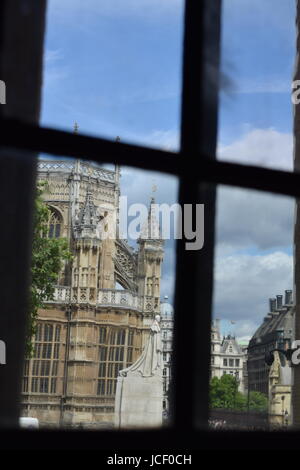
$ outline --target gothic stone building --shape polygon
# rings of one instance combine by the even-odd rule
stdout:
[[[116,382],[119,370],[131,365],[140,355],[155,314],[160,312],[160,292],[161,266],[163,258],[163,244],[159,237],[150,235],[158,226],[150,205],[149,215],[138,243],[138,250],[133,250],[124,239],[118,238],[119,198],[119,167],[112,171],[88,162],[67,160],[40,160],[38,164],[38,180],[47,183],[44,199],[51,211],[49,223],[49,237],[66,237],[74,260],[65,266],[55,289],[54,300],[49,301],[39,312],[36,335],[34,339],[35,349],[34,357],[25,362],[22,399],[22,415],[39,418],[41,425],[54,426],[85,426],[96,427],[113,425]],[[116,233],[116,237],[108,237],[106,233]]]

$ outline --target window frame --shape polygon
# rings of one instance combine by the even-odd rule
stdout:
[[[242,438],[232,440],[231,432],[213,433],[207,432],[211,326],[211,315],[213,284],[213,268],[216,185],[222,184],[300,198],[300,174],[220,161],[216,161],[216,148],[218,93],[217,73],[219,65],[221,10],[221,0],[185,1],[181,128],[181,145],[178,154],[108,140],[41,127],[36,123],[38,114],[36,110],[30,115],[29,110],[0,114],[0,147],[8,152],[18,151],[30,160],[30,168],[23,175],[21,185],[22,191],[30,188],[33,194],[34,159],[39,152],[100,162],[113,163],[166,173],[177,176],[180,184],[178,203],[203,203],[210,208],[205,220],[205,248],[197,252],[185,251],[185,240],[177,240],[176,287],[174,329],[174,345],[172,373],[172,422],[170,428],[153,431],[115,431],[71,432],[63,431],[64,439],[60,438],[62,431],[37,432],[34,439],[29,431],[0,431],[1,446],[5,444],[7,448],[83,448],[124,449],[134,444],[135,448],[152,449],[156,443],[162,449],[175,446],[190,448],[195,436],[198,440],[197,448],[226,448],[235,447]],[[16,31],[22,8],[21,0],[3,0],[0,7],[5,23],[1,25],[0,48],[3,57],[8,46],[4,39],[6,27],[13,23],[12,31]],[[243,442],[246,448],[258,445],[273,446],[276,439],[280,443],[280,447],[289,448],[294,440],[285,434],[251,433],[245,432]],[[30,236],[24,222],[31,220],[33,203],[25,208],[20,226],[26,235],[26,242],[18,253],[24,261],[18,277],[25,280],[21,297],[25,299],[28,282],[28,275]],[[39,6],[28,15],[32,27],[35,21],[38,27],[32,29],[32,40],[35,45],[41,40],[44,24],[45,0],[39,0]],[[20,318],[19,337],[25,337],[24,305],[16,304],[15,316]],[[39,43],[39,64],[35,64],[37,77],[32,84],[40,90],[42,44]],[[13,379],[10,383],[19,384],[22,373],[20,348]],[[3,413],[3,392],[0,388],[0,413]],[[3,315],[0,325],[7,326]],[[9,4],[16,6],[12,15]],[[20,170],[25,166],[23,159],[20,163]],[[16,414],[17,404],[10,412]],[[294,433],[296,444],[299,435]],[[40,100],[36,97],[36,109]],[[12,58],[4,57],[7,63]],[[0,293],[5,288],[0,284]],[[30,98],[35,94],[32,88]],[[11,403],[17,398],[13,395]],[[99,155],[106,155],[101,160]]]

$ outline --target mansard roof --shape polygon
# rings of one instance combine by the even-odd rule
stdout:
[[[221,353],[228,353],[228,352],[230,345],[231,345],[233,349],[233,353],[238,354],[242,354],[242,352],[241,348],[234,337],[230,335],[226,336],[228,337],[223,338],[223,340],[221,346]]]
[[[260,326],[256,331],[250,341],[250,344],[260,342],[264,343],[272,334],[277,335],[278,332],[283,331],[284,338],[288,338],[292,336],[293,326],[294,318],[293,320],[294,309],[290,306],[284,306],[282,309],[268,313],[264,319],[263,323]]]

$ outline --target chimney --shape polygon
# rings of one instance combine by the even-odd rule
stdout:
[[[291,305],[292,303],[292,290],[285,290],[285,305]]]
[[[218,334],[220,334],[220,320],[221,319],[217,318],[215,320],[215,326],[217,330]]]
[[[273,315],[270,313],[269,313],[264,317],[264,321],[267,321],[273,318]]]
[[[269,300],[270,308],[270,312],[274,312],[276,309],[276,299],[274,298],[270,298]]]
[[[277,297],[277,309],[281,309],[283,304],[283,297],[284,296],[280,295],[275,296]]]

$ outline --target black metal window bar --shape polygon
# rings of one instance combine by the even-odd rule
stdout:
[[[113,431],[81,432],[64,432],[64,440],[59,435],[59,431],[39,431],[33,440],[24,430],[18,442],[14,436],[22,431],[1,432],[1,443],[5,442],[7,447],[45,447],[143,448],[189,447],[195,435],[203,437],[197,441],[198,448],[233,445],[228,432],[219,439],[216,433],[207,433],[211,314],[213,283],[214,229],[215,219],[215,186],[220,184],[300,197],[300,174],[216,161],[216,151],[221,5],[221,0],[186,0],[185,4],[181,128],[181,147],[177,154],[76,134],[40,127],[38,121],[40,98],[42,54],[46,4],[45,0],[3,0],[0,5],[1,28],[0,33],[0,78],[7,82],[7,105],[0,107],[0,166],[1,170],[0,203],[3,223],[0,232],[1,259],[0,268],[0,296],[1,302],[0,331],[8,346],[8,362],[14,366],[0,367],[0,427],[13,428],[17,423],[23,359],[25,323],[25,302],[28,283],[30,251],[30,230],[36,157],[39,152],[136,167],[176,175],[179,179],[179,204],[205,203],[205,247],[198,251],[185,251],[185,239],[177,241],[177,254],[175,310],[175,332],[172,407],[174,419],[170,428],[155,431],[127,432]],[[254,439],[265,447],[277,440],[282,447],[283,442],[279,434],[271,439],[257,435],[244,439],[244,445],[249,447]],[[28,82],[28,71],[32,78]]]

